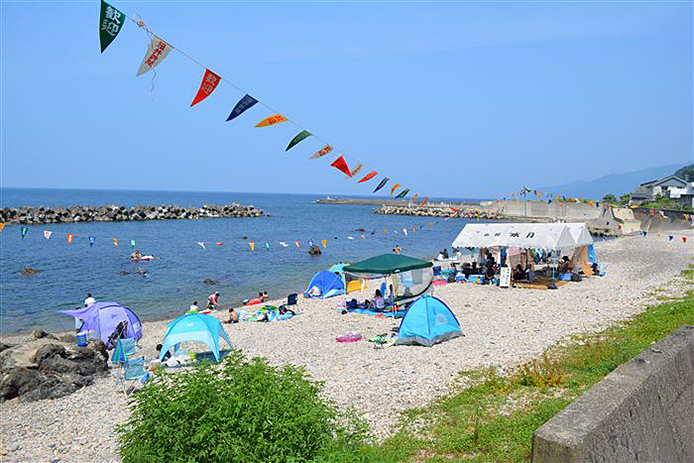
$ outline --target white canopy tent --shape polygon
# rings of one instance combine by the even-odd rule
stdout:
[[[577,247],[590,245],[594,243],[593,239],[585,223],[566,223],[574,240]]]
[[[553,250],[570,249],[577,246],[576,241],[573,237],[567,224],[559,223],[488,223],[484,224],[467,224],[453,242],[452,247],[460,247],[479,248],[501,246],[516,248],[537,248]]]

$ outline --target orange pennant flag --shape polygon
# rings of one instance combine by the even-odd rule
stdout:
[[[327,248],[327,242],[324,238],[322,241],[321,239],[321,243],[324,248]]]
[[[371,171],[360,180],[359,179],[358,183],[362,183],[366,182],[371,179],[375,176],[377,175],[377,171]]]
[[[412,196],[411,201],[413,201],[413,202],[417,199],[418,195],[418,193],[415,193],[413,197]]]
[[[420,205],[420,207],[424,206],[427,202],[428,200],[428,196],[426,196],[423,200]]]
[[[220,80],[220,77],[208,69],[206,69],[202,82],[198,91],[192,103],[191,102],[191,107],[208,97],[216,88]]]
[[[250,246],[251,251],[254,251],[254,242],[248,242],[249,248]]]
[[[70,233],[68,233],[67,236],[67,244],[72,244],[74,236],[74,235]]]
[[[118,242],[117,238],[112,238],[113,242],[115,247],[118,247]]]
[[[287,121],[287,120],[288,119],[281,115],[280,116],[279,114],[268,117],[256,125],[255,127],[263,127],[268,126]]]
[[[347,176],[351,177],[351,174],[349,168],[344,159],[342,155],[341,154],[331,165],[347,175]]]
[[[0,232],[4,229],[5,225],[5,223],[4,222],[0,222]]]
[[[398,183],[396,183],[391,189],[390,195],[392,196],[394,193],[394,191],[401,185]]]

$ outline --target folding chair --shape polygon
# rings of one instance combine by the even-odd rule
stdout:
[[[125,382],[130,382],[130,390],[134,385],[135,381],[139,380],[144,382],[147,379],[143,379],[149,374],[144,369],[144,357],[131,360],[126,360],[123,364],[123,374],[117,376],[123,387],[124,394],[129,395]]]
[[[297,301],[298,295],[297,293],[291,293],[293,294],[289,294],[287,298],[287,302],[279,307],[280,311],[283,312],[287,310],[291,310],[290,306],[294,306],[297,305]]]
[[[135,354],[137,349],[136,342],[134,338],[119,338],[116,343],[113,353],[111,357],[111,361],[114,365],[118,364],[122,364]]]

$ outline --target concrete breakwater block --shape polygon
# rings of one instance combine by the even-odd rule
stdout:
[[[263,215],[263,211],[252,206],[245,206],[237,204],[231,204],[220,206],[183,207],[170,205],[152,206],[137,206],[129,208],[115,205],[105,206],[39,207],[30,207],[10,208],[6,207],[0,210],[0,222],[19,224],[33,224],[54,223],[126,221],[187,219],[246,217],[257,217]]]
[[[537,463],[560,462],[694,462],[694,326],[685,325],[614,371],[537,430],[533,436],[532,461]]]

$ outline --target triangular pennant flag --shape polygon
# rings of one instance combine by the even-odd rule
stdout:
[[[124,14],[112,6],[102,0],[101,3],[101,9],[99,25],[101,53],[103,53],[105,50],[116,37],[122,28],[125,18]]]
[[[4,222],[0,222],[0,232],[4,229],[5,225],[5,223]]]
[[[349,241],[350,240],[354,240],[355,239],[351,236],[348,236]]]
[[[400,185],[399,183],[395,183],[391,189],[390,194],[391,197],[394,193],[394,192]]]
[[[673,241],[674,237],[671,235],[668,236],[669,241]]]
[[[388,232],[386,228],[385,227],[382,231],[382,234],[387,234]]]
[[[290,142],[285,151],[287,151],[305,139],[311,136],[312,134],[305,130],[303,130],[293,138]]]
[[[204,242],[197,242],[197,243],[202,249],[206,249]]]
[[[413,197],[412,196],[411,201],[415,201],[417,198],[419,194],[417,193],[419,192],[415,193]]]
[[[208,97],[216,88],[221,79],[218,75],[208,69],[206,69],[204,76],[199,89],[192,103],[191,102],[191,107]]]
[[[321,243],[323,247],[323,248],[327,248],[327,240],[323,239],[322,241],[321,239]]]
[[[368,181],[377,175],[377,171],[371,171],[360,180],[356,183],[363,183]]]
[[[266,242],[265,245],[268,252],[270,250],[270,246],[269,242]]]
[[[216,242],[215,244],[218,246],[222,246],[225,244],[222,242]]]
[[[68,233],[67,236],[67,244],[72,244],[74,237],[74,235],[70,233]]]
[[[253,242],[248,242],[248,244],[250,248],[251,251],[255,251],[254,250],[255,243]]]
[[[28,228],[26,227],[21,227],[20,232],[21,230],[21,236],[23,239],[26,235],[28,231]]]
[[[118,247],[118,242],[117,238],[112,238],[113,242],[115,247]]]
[[[365,235],[362,234],[361,237],[363,239],[365,239]]]
[[[255,105],[258,101],[254,98],[247,94],[235,105],[235,106],[226,120],[226,121],[230,121],[240,115],[248,109]]]
[[[300,248],[300,243],[299,241],[295,241],[295,244],[297,248]]]
[[[95,237],[93,236],[89,236],[89,241],[90,247],[94,247],[93,246],[95,242]]]
[[[385,186],[385,185],[389,180],[389,178],[385,177],[374,190],[373,193],[375,193]]]
[[[309,248],[310,247],[312,247],[314,243],[313,242],[310,238],[308,241]]]
[[[130,245],[131,243],[131,248],[134,248],[136,244],[135,240],[131,240]]]
[[[287,246],[288,248],[288,244],[285,242],[279,242],[280,245],[286,248]]]
[[[44,236],[47,240],[51,238],[52,232],[53,231],[44,230],[43,233]]]
[[[342,155],[340,155],[331,165],[347,175],[351,177],[349,168],[344,159]]]
[[[350,177],[352,177],[359,173],[363,167],[363,165],[364,164],[360,163],[350,172]]]
[[[276,115],[270,116],[266,118],[257,124],[255,127],[264,127],[272,125],[279,123],[285,122],[288,120],[283,116],[278,114]]]
[[[403,198],[409,193],[410,189],[404,189],[403,191],[399,193],[396,197],[396,199]]]
[[[168,53],[172,50],[171,46],[157,36],[153,36],[141,65],[139,67],[136,75],[139,76],[155,68],[160,62],[164,60]]]
[[[685,244],[687,240],[687,237],[683,236],[682,235],[682,239]]]
[[[402,230],[405,236],[407,237],[408,235],[407,229],[405,228],[402,229]]]
[[[328,154],[332,151],[333,148],[329,145],[326,145],[318,151],[309,158],[310,159],[317,159],[324,156]]]
[[[428,222],[428,227],[431,228],[432,228],[433,224],[433,222]]]
[[[428,200],[428,196],[426,196],[423,200],[420,205],[420,207],[422,207],[426,204]]]

